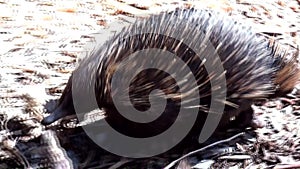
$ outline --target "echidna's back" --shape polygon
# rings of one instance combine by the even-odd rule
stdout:
[[[144,137],[155,135],[170,127],[177,117],[179,108],[201,110],[199,123],[203,124],[212,102],[219,102],[225,104],[225,122],[230,118],[239,114],[240,110],[248,110],[254,99],[267,98],[274,90],[273,80],[276,68],[272,68],[274,60],[269,43],[264,39],[256,36],[251,28],[238,23],[231,19],[210,11],[181,10],[172,13],[154,16],[142,21],[138,21],[130,27],[113,38],[102,48],[97,51],[92,57],[101,57],[101,61],[95,70],[97,99],[100,106],[104,108],[108,116],[106,120],[118,130],[128,135]],[[134,123],[118,113],[132,106],[141,113],[152,107],[150,116],[154,116],[158,113],[164,112],[160,117],[150,123]],[[163,56],[169,53],[183,61],[190,71],[183,75],[184,69],[171,59],[164,59]],[[165,110],[155,109],[155,98],[159,100],[159,98],[166,100],[167,104]],[[226,98],[212,97],[211,92],[221,94],[225,91]],[[154,99],[149,99],[149,94],[156,89],[164,92],[152,95]],[[143,69],[150,64],[159,68]],[[83,72],[87,65],[82,64],[79,71]],[[220,85],[224,74],[225,76],[225,86]],[[113,89],[112,84],[114,80],[119,86]],[[121,75],[114,79],[114,75],[119,71]],[[219,67],[223,68],[224,72],[216,72]],[[186,80],[195,78],[196,88],[191,80]],[[143,50],[143,55],[133,55]],[[130,74],[138,75],[131,79]],[[169,73],[176,69],[177,73]],[[121,110],[116,104],[123,106]],[[117,102],[112,98],[117,96]],[[141,130],[134,130],[140,126]],[[218,82],[213,85],[211,81]],[[222,111],[212,113],[223,113]],[[144,57],[142,60],[137,57]],[[210,45],[214,48],[206,47]],[[138,74],[135,70],[139,70]]]

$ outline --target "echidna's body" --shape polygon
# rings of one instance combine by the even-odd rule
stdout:
[[[142,21],[138,21],[129,28],[113,37],[104,45],[98,49],[90,56],[83,60],[73,74],[76,80],[71,77],[54,112],[43,120],[42,124],[49,124],[66,115],[75,113],[72,93],[76,92],[76,97],[88,93],[92,95],[94,90],[99,108],[104,110],[107,116],[106,120],[119,131],[131,136],[144,137],[156,135],[172,125],[177,116],[179,108],[196,108],[200,110],[196,125],[200,130],[205,120],[206,114],[211,102],[221,102],[226,104],[223,117],[220,126],[226,126],[232,117],[242,120],[252,116],[250,107],[254,100],[272,97],[277,93],[287,93],[292,89],[299,77],[298,69],[289,61],[285,62],[283,54],[267,40],[257,36],[249,27],[242,25],[228,18],[212,12],[191,10],[181,10],[168,14],[154,16]],[[191,70],[192,74],[188,74],[184,77],[182,82],[177,82],[161,70],[150,69],[143,71],[131,82],[131,86],[122,94],[129,94],[131,103],[138,111],[144,111],[155,105],[150,103],[148,97],[152,90],[161,89],[167,96],[167,105],[163,115],[149,123],[137,123],[131,122],[119,114],[111,97],[117,92],[111,88],[112,78],[119,64],[129,71],[133,68],[139,68],[141,64],[147,64],[146,61],[136,64],[133,59],[124,63],[124,59],[134,52],[154,48],[166,50],[174,54],[183,60]],[[205,37],[200,38],[194,35],[192,41],[202,44],[209,42],[215,47],[225,70],[226,83],[227,87],[226,100],[211,100],[211,91],[218,91],[220,86],[212,86],[209,82],[213,79],[218,81],[218,77],[212,72],[207,72],[203,62],[188,46],[184,44],[184,40],[171,38],[177,36],[172,31],[177,26],[181,26],[185,23],[186,29],[181,29],[181,34],[193,33],[188,25],[195,25],[195,29],[202,32]],[[148,28],[165,32],[164,35],[160,34],[142,32],[127,39],[122,39],[133,32],[144,29],[151,32]],[[199,94],[201,101],[190,106],[187,102],[192,101],[182,102],[186,96],[194,95],[196,91],[195,97]],[[186,80],[188,75],[196,78],[197,88],[192,88]],[[208,52],[202,50],[202,58],[217,59]],[[165,69],[172,68],[172,61],[164,60]],[[120,86],[128,79],[122,77],[117,79]],[[89,111],[97,107],[82,107],[82,112]],[[177,83],[182,83],[184,91],[178,87]],[[129,103],[124,102],[123,106],[127,107]],[[157,94],[158,98],[166,96]],[[83,104],[89,102],[82,99]],[[213,63],[212,67],[220,66]],[[79,89],[72,92],[72,88]],[[199,49],[205,47],[200,45]]]

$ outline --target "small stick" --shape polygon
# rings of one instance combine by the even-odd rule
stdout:
[[[243,132],[239,133],[227,139],[218,141],[209,145],[206,146],[197,150],[191,152],[175,160],[165,167],[164,169],[169,169],[175,165],[176,163],[189,156],[202,151],[211,147],[215,146],[215,145],[223,143],[228,142],[240,136],[245,134],[246,133]]]

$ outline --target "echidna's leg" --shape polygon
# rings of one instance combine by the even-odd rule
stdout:
[[[265,126],[265,123],[257,118],[252,108],[250,106],[249,108],[241,112],[240,113],[237,117],[234,123],[236,125],[233,127],[238,127],[242,128],[251,127],[255,129],[257,128],[261,128]]]
[[[252,126],[252,122],[254,115],[253,108],[252,110],[251,106],[241,112],[239,114],[234,121],[234,127],[244,128]]]

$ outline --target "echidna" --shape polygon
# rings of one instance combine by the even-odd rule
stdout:
[[[129,136],[146,137],[158,134],[169,128],[176,119],[181,108],[186,109],[195,109],[199,113],[193,130],[200,131],[205,121],[209,109],[212,103],[217,102],[225,104],[224,112],[212,112],[216,113],[224,113],[219,128],[225,127],[234,119],[244,127],[251,122],[252,113],[251,104],[256,100],[275,97],[290,92],[300,77],[300,73],[295,63],[295,57],[286,57],[286,53],[273,43],[255,33],[251,27],[237,22],[229,17],[211,11],[188,9],[155,15],[143,20],[138,20],[128,28],[117,34],[96,50],[89,56],[83,59],[70,78],[54,112],[41,122],[46,125],[70,114],[75,114],[75,107],[79,107],[79,111],[85,113],[98,107],[87,105],[89,101],[83,96],[94,95],[97,101],[97,106],[106,113],[106,121],[118,131]],[[156,113],[156,102],[148,98],[150,94],[155,98],[162,98],[166,101],[166,105],[161,116],[154,120],[146,123],[130,121],[120,114],[120,110],[115,104],[113,98],[117,97],[118,102],[125,110],[129,106],[133,106],[138,112],[142,113],[148,110],[153,106],[152,113]],[[116,83],[120,88],[113,88],[113,78],[119,67],[122,67],[121,73],[131,72],[132,68],[138,70],[151,62],[156,62],[158,53],[152,52],[152,48],[158,51],[166,51],[181,59],[191,72],[184,74],[178,82],[175,77],[183,71],[173,60],[162,59],[156,63],[161,69],[149,68],[142,70],[131,80],[128,76],[116,77]],[[141,51],[146,55],[153,55],[153,59],[138,59],[130,56]],[[211,92],[221,92],[225,91],[226,100],[212,97]],[[225,86],[209,83],[213,80],[221,83],[222,75],[226,81]],[[220,74],[213,72],[219,67],[223,67],[224,72]],[[208,51],[207,44],[212,44],[215,52]],[[190,78],[195,78],[196,87],[192,86]],[[211,60],[210,64],[211,70],[207,70],[207,60]],[[194,43],[193,47],[185,43],[187,40]],[[176,69],[178,74],[167,71]],[[129,102],[123,98],[129,94]],[[217,60],[220,60],[221,65],[218,65]],[[157,88],[163,92],[157,92]],[[226,86],[226,90],[221,89]],[[179,39],[176,37],[184,37]]]

